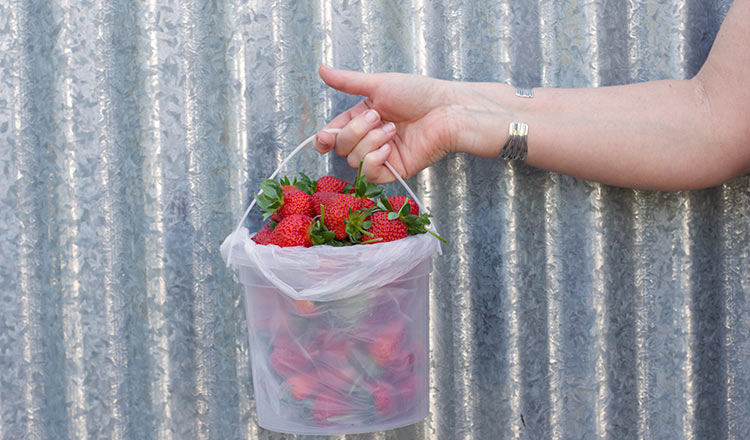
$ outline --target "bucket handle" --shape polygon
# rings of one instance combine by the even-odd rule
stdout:
[[[256,203],[255,196],[233,231],[227,258],[227,267],[231,266],[231,259],[233,250],[235,245],[235,241],[239,231],[250,212]],[[421,212],[426,212],[420,200],[399,174],[388,161],[385,161],[385,165],[393,175],[406,190],[411,198],[416,202]],[[315,135],[312,135],[297,146],[280,164],[277,168],[267,179],[274,179],[287,163],[306,145],[314,140]],[[322,130],[334,134],[340,133],[342,129],[331,128]],[[435,233],[437,233],[436,229],[433,225],[430,229]],[[258,196],[263,193],[262,188],[257,194]]]

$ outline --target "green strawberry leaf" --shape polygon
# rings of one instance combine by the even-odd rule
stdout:
[[[335,238],[335,233],[327,228],[324,223],[325,210],[323,205],[321,205],[321,215],[311,225],[308,234],[313,245],[331,244],[336,241]]]
[[[369,215],[369,211],[365,209],[354,211],[353,212],[350,207],[348,216],[345,220],[345,228],[350,241],[353,243],[359,243],[364,235],[371,237],[374,235],[366,230],[371,226],[371,222],[364,221]]]
[[[400,217],[403,217],[410,214],[411,208],[411,204],[409,203],[410,199],[406,197],[404,202],[400,209],[399,209],[398,213]]]
[[[383,211],[394,211],[394,210],[391,204],[385,194],[382,194],[378,200],[377,202],[377,206]]]
[[[259,207],[263,213],[263,219],[266,220],[283,205],[283,191],[279,182],[271,179],[263,179],[260,186],[262,193],[255,195],[255,199]]]
[[[353,187],[355,191],[354,196],[361,198],[375,198],[380,196],[383,192],[382,188],[377,185],[373,183],[369,183],[364,175],[362,175],[363,160],[361,160],[359,164],[357,175]]]
[[[307,192],[310,196],[314,194],[317,187],[317,181],[312,179],[303,173],[300,173],[300,179],[295,181],[295,186],[302,191]]]

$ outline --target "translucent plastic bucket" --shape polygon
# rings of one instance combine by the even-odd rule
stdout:
[[[282,433],[329,435],[383,431],[415,423],[426,417],[428,410],[428,290],[432,256],[440,252],[439,240],[427,234],[419,234],[391,242],[339,247],[323,246],[283,248],[256,244],[242,225],[255,203],[254,199],[231,234],[222,242],[221,251],[224,259],[237,273],[245,291],[254,390],[259,426]],[[294,149],[269,178],[273,179],[288,160],[313,140],[312,136]],[[387,166],[424,213],[424,208],[414,193],[386,161]]]
[[[296,299],[280,289],[262,271],[247,258],[246,249],[238,249],[234,265],[244,288],[255,398],[259,425],[267,429],[283,433],[328,435],[382,431],[412,424],[424,419],[428,412],[428,294],[431,259],[424,257],[410,268],[403,262],[394,262],[404,272],[377,286],[363,291],[350,290],[341,296],[319,291],[315,294],[335,298],[328,300]],[[310,279],[304,274],[325,272],[334,286],[337,282],[335,271],[356,272],[357,259],[347,255],[338,261],[352,261],[352,266],[347,268],[335,263],[332,270],[330,258],[310,258],[310,251],[327,254],[339,251],[372,255],[387,258],[378,248],[393,247],[393,242],[345,248],[295,248],[309,261],[305,265],[291,264],[283,275],[287,280]],[[289,252],[293,249],[256,245],[247,238],[235,244],[254,251]],[[435,237],[417,236],[406,239],[416,248],[434,243]],[[328,272],[310,266],[328,267]]]

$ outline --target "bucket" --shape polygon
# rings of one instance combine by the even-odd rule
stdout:
[[[384,431],[415,423],[425,418],[428,412],[428,295],[431,257],[441,250],[437,239],[425,233],[390,242],[340,247],[324,246],[282,248],[256,244],[242,224],[244,216],[235,231],[226,238],[221,247],[222,256],[235,271],[244,289],[253,382],[258,422],[263,428],[284,433],[310,435],[334,435]]]

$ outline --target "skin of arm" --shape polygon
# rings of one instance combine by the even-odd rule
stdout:
[[[354,166],[364,158],[367,177],[380,182],[394,180],[382,165],[387,159],[403,177],[409,177],[452,151],[496,158],[508,136],[508,124],[522,121],[529,125],[527,164],[580,178],[622,187],[663,190],[687,190],[711,187],[750,171],[750,25],[750,0],[736,0],[727,15],[706,61],[696,76],[686,80],[667,80],[608,87],[572,89],[536,88],[532,99],[516,97],[513,88],[506,84],[488,83],[446,82],[414,75],[392,74],[367,75],[321,67],[321,76],[329,85],[346,92],[364,95],[368,99],[333,120],[329,127],[345,128],[341,135],[319,134],[315,147],[322,153],[334,148]],[[364,120],[368,110],[375,110],[377,120]],[[396,123],[386,129],[386,121]]]

